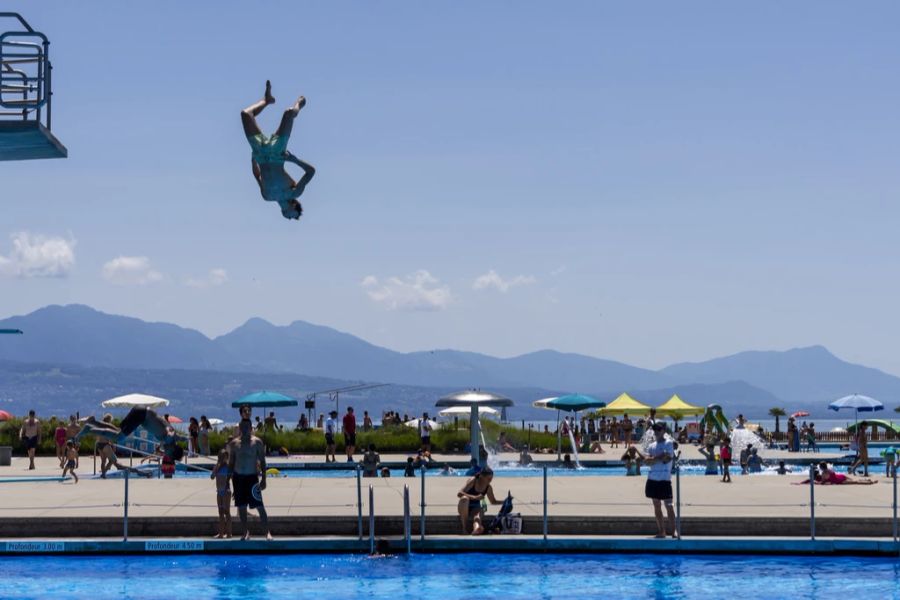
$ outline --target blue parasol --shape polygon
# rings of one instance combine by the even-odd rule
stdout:
[[[855,409],[855,419],[858,423],[858,411],[871,412],[883,410],[884,406],[881,402],[873,398],[859,394],[852,394],[838,399],[829,404],[829,409],[836,411],[843,409]]]
[[[267,391],[260,391],[245,396],[237,400],[232,402],[232,407],[239,407],[245,405],[262,408],[271,407],[277,407],[298,406],[298,401],[283,394]]]

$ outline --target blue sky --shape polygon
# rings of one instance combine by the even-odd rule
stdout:
[[[859,6],[836,2],[725,4],[721,3],[371,2],[12,2],[6,4],[50,37],[54,72],[54,131],[71,152],[67,161],[0,162],[0,315],[20,314],[50,303],[85,303],[105,311],[182,324],[216,336],[257,315],[281,325],[299,319],[334,327],[400,351],[450,347],[508,356],[548,347],[654,367],[741,351],[823,344],[845,359],[900,373],[896,231],[900,215],[900,85],[896,76],[900,45],[895,29],[900,7],[886,1]],[[292,223],[258,196],[238,112],[260,96],[265,78],[272,79],[278,104],[261,115],[262,129],[275,130],[282,109],[301,93],[310,100],[295,126],[290,148],[319,170],[304,196],[305,216]]]

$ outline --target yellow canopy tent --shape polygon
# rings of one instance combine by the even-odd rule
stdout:
[[[645,416],[649,414],[651,407],[640,402],[631,397],[627,393],[623,393],[605,407],[596,412],[598,412],[603,415],[621,415],[626,414],[630,415]]]
[[[695,416],[704,414],[706,409],[702,407],[691,405],[682,400],[676,393],[669,400],[656,409],[657,416],[664,417],[670,417],[677,421],[688,416]]]

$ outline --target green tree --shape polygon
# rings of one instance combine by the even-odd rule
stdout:
[[[780,432],[780,417],[786,416],[786,412],[784,408],[774,407],[769,409],[768,414],[775,418],[775,430],[774,430],[776,434]]]

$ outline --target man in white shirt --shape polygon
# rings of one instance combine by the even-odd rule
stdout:
[[[427,412],[425,412],[419,422],[419,430],[421,442],[421,447],[423,452],[430,452],[430,437],[432,429]]]
[[[645,464],[649,465],[648,477],[645,487],[645,495],[652,500],[658,529],[657,538],[665,538],[667,529],[662,510],[662,503],[665,503],[669,524],[672,537],[677,537],[675,525],[676,521],[673,505],[673,495],[671,483],[671,472],[675,455],[672,441],[665,438],[666,432],[664,423],[655,423],[653,427],[655,441],[650,444],[647,451],[647,455],[644,459]]]
[[[324,430],[325,432],[326,445],[325,454],[326,462],[336,462],[335,451],[335,436],[337,432],[337,421],[338,411],[332,410],[329,417],[325,422]]]

